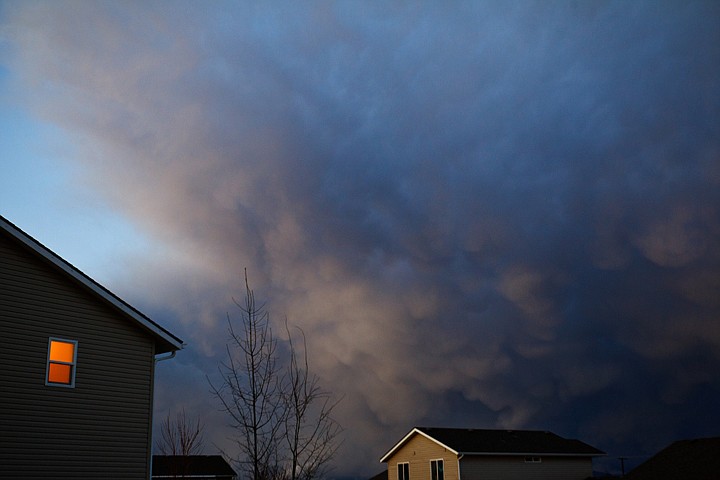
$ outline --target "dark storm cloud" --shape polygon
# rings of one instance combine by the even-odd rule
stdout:
[[[127,291],[171,324],[190,344],[160,379],[159,403],[167,409],[180,394],[171,385],[185,378],[198,411],[210,409],[204,377],[223,353],[224,319],[244,266],[278,322],[286,315],[307,331],[315,367],[332,390],[345,395],[340,419],[348,431],[340,471],[374,473],[376,458],[413,424],[552,429],[609,449],[654,449],[677,437],[718,434],[720,390],[720,133],[720,12],[713,2],[564,2],[472,2],[453,6],[320,3],[311,5],[217,5],[202,12],[193,4],[17,4],[9,8],[3,31],[20,92],[37,113],[77,135],[84,180],[166,245],[164,255],[138,264]]]

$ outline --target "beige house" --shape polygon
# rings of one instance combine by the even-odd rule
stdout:
[[[388,480],[531,480],[535,479],[582,480],[592,476],[592,459],[605,453],[578,440],[566,439],[547,431],[462,429],[450,428],[429,428],[419,427],[412,430],[389,450],[381,459],[388,467]]]

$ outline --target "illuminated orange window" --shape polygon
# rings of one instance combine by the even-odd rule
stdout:
[[[75,370],[77,347],[76,341],[51,338],[49,339],[46,385],[66,386],[73,387],[75,378]]]

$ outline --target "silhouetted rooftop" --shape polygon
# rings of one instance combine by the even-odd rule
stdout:
[[[388,470],[386,469],[371,477],[369,480],[388,480]]]
[[[166,477],[171,478],[176,475],[192,476],[196,478],[206,477],[221,478],[228,478],[235,477],[237,474],[221,455],[216,455],[164,456],[166,455],[153,455],[152,477],[157,478]]]
[[[720,476],[720,437],[676,441],[631,471],[625,478],[632,480],[673,480],[677,479],[690,480],[717,480]]]

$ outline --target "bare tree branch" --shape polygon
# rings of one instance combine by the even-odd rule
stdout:
[[[302,340],[302,353],[300,359],[286,319],[285,326],[288,337],[290,354],[283,397],[286,411],[285,422],[285,439],[289,464],[288,476],[290,480],[307,480],[323,477],[329,464],[340,445],[337,440],[342,430],[340,426],[332,417],[332,413],[339,401],[333,401],[331,393],[322,389],[317,376],[310,373],[307,349],[307,343],[304,331],[298,327]]]
[[[200,453],[203,449],[203,433],[204,427],[197,418],[193,421],[188,418],[183,407],[174,417],[169,412],[166,418],[162,421],[160,429],[160,438],[156,444],[157,450],[163,455],[195,455]]]
[[[241,312],[241,322],[234,322],[228,314],[228,343],[226,347],[226,360],[218,365],[221,381],[215,385],[208,379],[213,395],[219,400],[222,411],[227,413],[235,434],[234,439],[239,452],[236,462],[246,478],[257,480],[309,480],[323,478],[339,445],[338,439],[342,429],[331,415],[339,401],[334,401],[331,394],[320,387],[318,377],[310,373],[306,339],[304,331],[298,328],[302,341],[302,353],[298,352],[286,319],[285,328],[288,336],[286,361],[280,366],[277,351],[277,344],[269,324],[269,316],[263,306],[255,303],[254,292],[250,289],[246,270],[245,275],[245,300],[243,304],[233,300]]]
[[[276,363],[276,343],[269,324],[269,317],[263,306],[255,303],[254,292],[250,289],[246,270],[245,275],[245,304],[234,301],[241,312],[240,327],[236,327],[228,315],[229,342],[227,346],[227,362],[219,364],[219,372],[222,379],[219,385],[210,384],[212,392],[222,405],[222,410],[229,414],[232,428],[236,431],[235,441],[241,454],[236,462],[246,475],[256,480],[263,480],[275,478],[279,469],[278,445],[282,427],[283,409],[280,392],[280,375]]]
[[[175,457],[170,464],[171,475],[176,478],[183,478],[190,473],[188,470],[189,466],[186,460],[187,456],[200,454],[204,447],[204,441],[203,434],[204,426],[197,417],[194,421],[188,418],[184,408],[173,417],[169,412],[161,424],[160,431],[160,438],[156,443],[156,449],[161,454]]]

